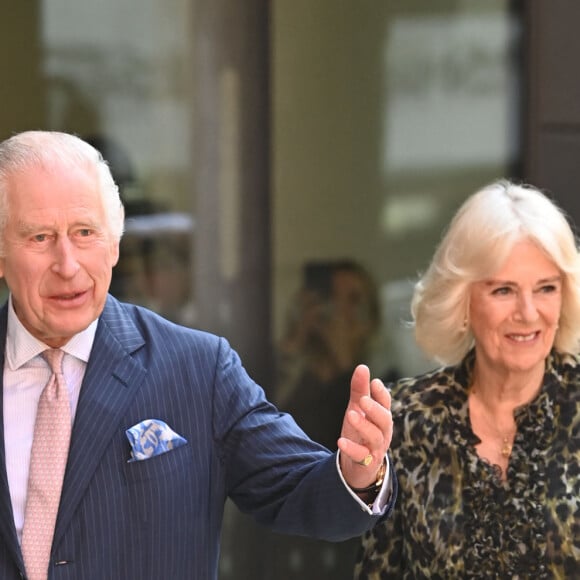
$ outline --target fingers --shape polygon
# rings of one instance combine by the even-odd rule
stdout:
[[[368,397],[361,398],[361,407],[364,412],[364,417],[354,412],[349,413],[348,420],[357,433],[359,442],[369,448],[369,450],[378,450],[380,454],[386,451],[390,444],[392,433],[392,418],[390,410]]]
[[[360,397],[366,395],[370,395],[370,370],[366,365],[360,364],[355,369],[352,376],[351,381],[350,399],[351,403],[358,404]]]
[[[362,467],[362,468],[369,467],[375,460],[375,454],[371,453],[369,449],[366,445],[360,444],[352,440],[345,437],[338,438],[337,444],[343,455],[349,458],[354,463]],[[384,455],[383,453],[381,460]]]
[[[389,390],[384,386],[383,382],[379,379],[373,379],[370,386],[370,390],[372,398],[390,412],[391,406],[391,396]]]
[[[345,416],[350,428],[348,437],[342,437],[342,443],[339,442],[339,447],[355,462],[365,461],[366,455],[371,454],[374,460],[381,462],[391,442],[393,427],[392,417],[390,409],[391,401],[390,394],[379,379],[374,379],[371,384],[371,390],[373,394],[373,398],[367,395],[360,397],[359,403],[360,411],[350,409]]]

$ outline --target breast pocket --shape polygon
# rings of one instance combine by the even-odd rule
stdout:
[[[128,506],[131,519],[134,523],[146,524],[139,533],[147,534],[160,533],[168,525],[170,530],[185,519],[192,517],[195,505],[202,501],[202,487],[195,475],[192,448],[189,443],[180,447],[145,460],[126,463],[124,468],[127,485]]]
[[[128,485],[135,485],[152,481],[160,485],[171,485],[183,478],[188,479],[191,474],[193,459],[191,445],[187,443],[179,447],[144,460],[134,461],[127,462],[125,466],[125,475]]]

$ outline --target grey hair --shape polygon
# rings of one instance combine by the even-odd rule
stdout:
[[[52,131],[28,131],[14,135],[0,143],[0,235],[0,256],[4,256],[4,238],[3,233],[9,217],[8,191],[11,177],[20,172],[40,167],[48,171],[55,162],[78,167],[83,166],[89,171],[95,171],[106,217],[109,234],[117,243],[122,238],[124,227],[124,210],[120,197],[118,188],[115,183],[108,165],[98,150],[78,137],[67,133]]]
[[[560,352],[578,353],[580,342],[580,260],[576,238],[566,214],[542,192],[530,185],[517,185],[506,180],[500,180],[471,195],[457,211],[440,243],[426,272],[415,285],[411,306],[416,342],[429,357],[445,364],[457,364],[473,346],[473,338],[468,325],[470,283],[489,277],[500,268],[516,243],[525,239],[536,243],[557,266],[563,274],[562,308],[554,346]]]

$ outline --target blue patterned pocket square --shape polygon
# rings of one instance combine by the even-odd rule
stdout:
[[[145,460],[157,455],[164,453],[181,446],[187,443],[187,440],[173,431],[166,423],[158,419],[146,419],[126,430],[126,434],[132,447],[131,458],[128,462]]]

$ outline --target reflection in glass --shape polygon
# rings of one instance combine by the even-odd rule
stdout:
[[[122,5],[111,0],[97,3],[52,0],[43,3],[41,26],[43,69],[47,91],[47,128],[76,133],[98,148],[110,166],[126,208],[126,233],[122,241],[120,261],[114,271],[111,292],[120,299],[147,306],[182,324],[193,325],[195,318],[192,284],[193,216],[194,201],[191,197],[191,107],[192,99],[191,72],[191,2],[184,0],[161,4],[152,0],[133,0]]]

